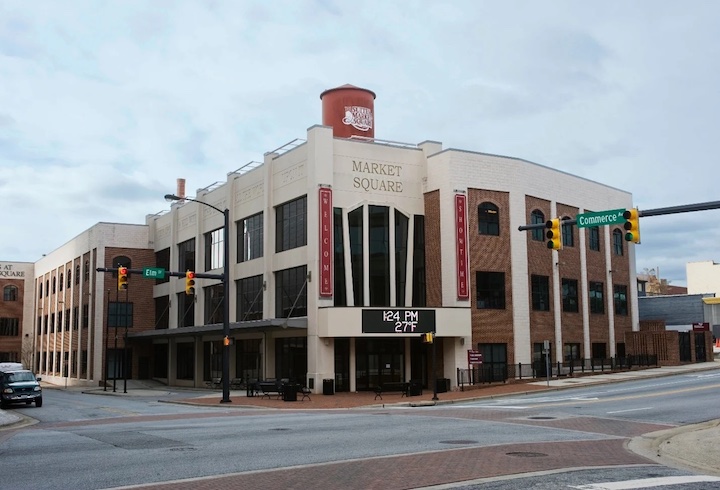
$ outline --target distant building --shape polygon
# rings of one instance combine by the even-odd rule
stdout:
[[[23,339],[29,337],[33,330],[34,297],[33,293],[34,275],[34,264],[25,262],[0,262],[0,289],[2,296],[0,303],[0,362],[22,362],[27,367],[31,366],[32,358],[31,343],[27,342],[23,343]]]
[[[712,261],[700,261],[696,262],[688,262],[686,265],[686,272],[688,288],[688,294],[694,294],[713,293],[716,297],[720,297],[720,265]]]

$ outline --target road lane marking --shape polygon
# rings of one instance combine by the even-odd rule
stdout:
[[[690,483],[720,482],[720,477],[707,476],[703,475],[689,475],[687,476],[674,476],[654,478],[639,479],[626,481],[622,481],[598,483],[576,486],[568,486],[571,488],[582,490],[629,490]]]
[[[608,414],[613,414],[631,412],[635,411],[650,410],[654,408],[652,407],[644,407],[642,408],[629,409],[616,411],[611,411],[605,412]]]

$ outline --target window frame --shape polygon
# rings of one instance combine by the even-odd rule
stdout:
[[[475,286],[476,292],[476,309],[481,310],[506,310],[506,280],[504,271],[476,271],[476,282]]]
[[[579,313],[579,304],[578,283],[578,279],[562,278],[561,282],[562,298],[562,311],[566,313]]]
[[[479,204],[477,209],[478,217],[478,234],[484,236],[500,236],[499,207],[493,203],[488,201],[486,201]]]

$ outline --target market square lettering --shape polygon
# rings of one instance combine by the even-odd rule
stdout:
[[[402,168],[401,165],[359,161],[353,160],[352,165],[353,172],[369,174],[373,176],[367,177],[363,177],[357,176],[353,178],[353,187],[360,188],[366,191],[383,191],[400,193],[403,192],[403,183],[398,180],[389,179],[383,177],[400,177]]]

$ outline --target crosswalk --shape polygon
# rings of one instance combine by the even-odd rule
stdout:
[[[665,486],[691,484],[708,483],[716,484],[709,488],[720,488],[720,477],[709,476],[705,475],[687,475],[685,476],[672,476],[648,478],[631,480],[587,484],[578,486],[569,486],[568,488],[580,490],[631,490],[644,489]]]

